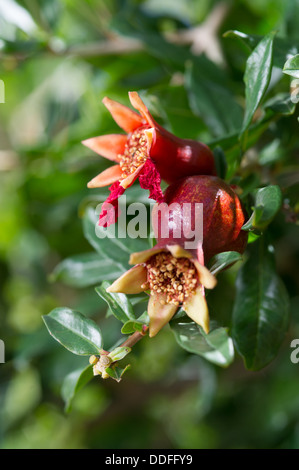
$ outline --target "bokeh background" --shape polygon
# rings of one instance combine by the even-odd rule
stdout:
[[[56,265],[66,257],[92,250],[82,231],[81,211],[98,193],[85,187],[88,181],[107,166],[106,162],[81,145],[82,139],[119,130],[100,100],[106,95],[128,105],[128,90],[138,90],[158,120],[179,136],[201,139],[210,143],[217,135],[217,128],[192,113],[182,84],[184,67],[179,53],[191,50],[194,55],[203,54],[218,67],[228,73],[242,106],[244,98],[243,75],[248,52],[244,45],[223,36],[225,31],[234,29],[256,35],[263,35],[274,29],[282,36],[299,43],[299,0],[245,0],[220,2],[209,0],[147,0],[143,1],[101,0],[0,0],[0,77],[5,83],[5,103],[0,104],[0,338],[5,341],[6,364],[0,364],[0,447],[5,448],[102,448],[111,449],[134,448],[299,448],[299,365],[291,362],[290,340],[299,337],[298,290],[299,231],[297,225],[279,217],[271,224],[276,235],[278,268],[291,297],[291,322],[289,331],[276,359],[260,372],[247,372],[239,356],[229,368],[224,370],[180,349],[167,327],[152,340],[145,339],[136,345],[130,359],[132,367],[121,383],[94,379],[74,397],[70,413],[65,413],[61,391],[64,379],[72,371],[86,363],[86,359],[71,355],[49,336],[41,317],[62,304],[71,307],[98,321],[108,338],[119,334],[119,325],[114,318],[106,317],[106,307],[92,287],[75,288],[52,276]],[[291,172],[293,183],[299,182],[298,151],[298,123],[295,115],[293,120],[282,121],[268,138],[272,146],[262,156],[269,164],[264,171],[271,173],[274,161],[286,179]],[[212,298],[213,307],[229,318],[233,304],[235,273],[233,269],[219,278],[222,286]],[[290,142],[297,152],[297,165],[288,166],[283,160]],[[283,86],[286,92],[290,80],[286,76]]]

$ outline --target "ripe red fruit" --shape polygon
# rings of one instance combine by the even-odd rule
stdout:
[[[247,244],[248,233],[241,229],[246,220],[247,216],[235,191],[223,180],[214,176],[198,175],[182,179],[176,183],[169,186],[164,194],[165,203],[169,206],[175,203],[177,207],[168,211],[160,211],[161,205],[157,204],[154,208],[152,215],[153,227],[158,246],[178,244],[186,249],[185,243],[189,241],[188,234],[196,228],[195,203],[203,203],[202,224],[202,239],[194,249],[196,253],[196,257],[202,264],[206,264],[216,254],[227,251],[236,251],[243,254]],[[185,204],[190,204],[191,210],[191,217],[185,217],[183,210]],[[162,229],[166,226],[170,227],[168,238],[161,237]],[[182,234],[180,239],[174,237],[176,231]]]

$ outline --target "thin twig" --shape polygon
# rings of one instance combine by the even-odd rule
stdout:
[[[134,333],[121,344],[120,347],[131,347],[133,346],[139,341],[147,334],[148,328],[147,326],[144,326],[142,332],[137,331]]]

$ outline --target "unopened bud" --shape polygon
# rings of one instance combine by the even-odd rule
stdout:
[[[91,357],[90,355],[89,362],[92,366],[93,365],[97,364],[97,363],[99,359],[99,358],[94,355],[92,355]]]
[[[109,357],[111,358],[112,362],[118,361],[124,358],[127,354],[131,352],[131,348],[129,347],[118,347],[113,350],[113,351],[109,353]]]

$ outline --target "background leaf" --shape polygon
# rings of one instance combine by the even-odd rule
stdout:
[[[270,33],[261,40],[248,58],[244,77],[245,87],[246,105],[244,118],[241,133],[242,135],[247,130],[252,120],[253,116],[259,105],[266,91],[270,81],[272,66],[272,57],[274,33]]]
[[[61,281],[68,285],[75,287],[83,287],[95,285],[104,280],[114,280],[123,274],[124,270],[120,269],[119,265],[111,260],[101,258],[98,254],[93,252],[91,253],[86,253],[67,258],[57,265],[51,276],[52,281]]]
[[[43,319],[50,334],[67,349],[73,353],[79,355],[87,355],[98,354],[100,349],[102,348],[102,338],[100,330],[96,323],[86,317],[80,313],[70,309],[61,307],[53,310],[47,315],[43,316]]]
[[[228,251],[228,252],[219,253],[213,257],[210,263],[211,263],[210,270],[213,275],[217,274],[220,271],[224,269],[238,261],[242,260],[242,256],[240,253],[232,251]]]
[[[283,71],[285,74],[290,75],[296,78],[299,78],[299,54],[296,55],[288,59],[284,66]]]
[[[105,281],[99,286],[95,289],[99,296],[107,303],[110,310],[117,319],[124,323],[125,323],[131,320],[136,320],[135,313],[134,315],[134,310],[130,301],[126,295],[121,293],[110,293],[105,290],[111,285]]]
[[[62,389],[62,396],[65,402],[65,411],[70,413],[72,401],[77,393],[93,378],[93,369],[91,365],[89,365],[83,369],[79,369],[72,372],[66,376],[63,382]]]
[[[282,195],[279,186],[275,185],[271,185],[264,188],[258,189],[255,195],[255,204],[253,213],[248,221],[243,225],[242,230],[251,230],[253,229],[264,230],[269,224],[273,219],[281,207],[282,201]]]
[[[179,345],[191,353],[200,355],[209,361],[219,366],[226,367],[234,360],[234,350],[232,341],[224,328],[217,328],[212,330],[207,336],[200,327],[193,322],[187,320],[184,318],[171,320],[170,325],[174,334],[175,338]]]
[[[274,255],[266,245],[264,237],[262,237],[250,246],[249,257],[238,273],[237,282],[237,292],[233,312],[232,335],[237,349],[243,357],[246,367],[251,370],[258,370],[263,368],[275,357],[285,335],[289,320],[289,299],[284,285],[275,270]]]

